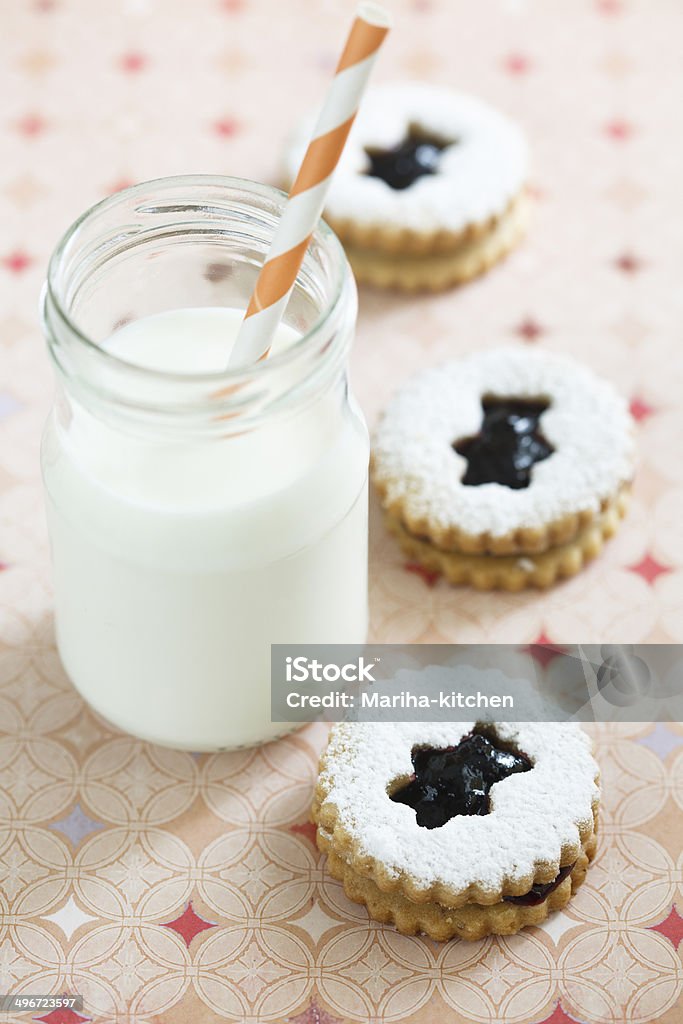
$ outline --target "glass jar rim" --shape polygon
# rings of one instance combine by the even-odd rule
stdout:
[[[98,358],[142,380],[164,380],[170,383],[219,384],[234,384],[247,376],[252,380],[268,380],[269,376],[308,354],[316,345],[316,340],[337,314],[351,275],[346,255],[339,239],[321,216],[311,239],[323,245],[333,259],[334,279],[331,299],[312,326],[304,332],[297,343],[267,358],[232,368],[227,366],[219,370],[194,373],[161,370],[133,363],[111,352],[96,342],[78,327],[65,308],[55,281],[68,248],[77,238],[79,231],[97,215],[111,210],[138,194],[143,195],[151,189],[160,192],[180,187],[213,187],[241,190],[257,198],[273,201],[282,209],[287,199],[287,193],[274,186],[235,176],[204,174],[186,174],[160,177],[143,181],[115,192],[87,208],[64,232],[50,257],[41,303],[43,327],[49,329],[47,309],[56,314],[66,328]]]

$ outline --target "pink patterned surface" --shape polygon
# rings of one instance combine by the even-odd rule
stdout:
[[[350,14],[347,4],[221,0],[6,0],[1,6],[0,341],[0,991],[83,991],[84,1014],[42,1015],[49,1024],[114,1021],[141,1024],[203,1024],[223,1020],[337,1024],[349,1021],[476,1024],[679,1022],[683,1013],[682,916],[683,729],[677,725],[596,731],[606,793],[600,855],[577,899],[545,926],[511,938],[441,946],[369,923],[365,911],[347,901],[315,852],[307,812],[323,730],[316,727],[256,752],[195,757],[150,747],[116,733],[84,707],[63,676],[53,645],[48,555],[38,476],[38,441],[53,387],[35,310],[46,261],[58,235],[83,208],[127,182],[171,173],[211,171],[275,180],[278,146],[297,111],[323,89]],[[396,0],[397,27],[382,56],[379,77],[419,76],[473,90],[508,110],[525,124],[534,148],[535,219],[529,239],[507,264],[466,289],[435,298],[405,299],[363,292],[354,367],[355,388],[371,420],[395,387],[417,368],[471,348],[514,341],[573,353],[610,377],[630,397],[637,422],[642,456],[633,509],[617,538],[590,570],[546,595],[484,595],[454,590],[405,563],[372,511],[372,638],[381,641],[683,641],[683,469],[680,198],[680,48],[683,14],[677,0],[489,0]]]

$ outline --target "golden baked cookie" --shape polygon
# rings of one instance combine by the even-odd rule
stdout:
[[[599,799],[599,771],[587,735],[574,723],[355,723],[336,724],[322,758],[312,812],[319,848],[328,854],[330,873],[343,881],[348,896],[366,904],[372,917],[393,922],[408,934],[423,930],[438,940],[452,937],[479,938],[491,932],[508,934],[544,919],[551,910],[565,904],[582,880],[595,848]]]
[[[344,245],[359,280],[404,290],[439,290],[469,280],[502,258],[521,238],[526,218],[525,190],[528,174],[528,152],[525,137],[514,122],[479,99],[425,83],[409,82],[380,86],[370,91],[364,100],[335,173],[324,214]],[[285,152],[283,177],[288,186],[294,179],[313,126],[306,120],[295,133]]]
[[[445,551],[431,543],[416,537],[406,529],[400,520],[387,513],[384,518],[387,528],[397,538],[403,552],[410,558],[431,571],[440,573],[453,585],[470,585],[479,590],[503,590],[513,592],[534,587],[543,589],[564,578],[568,578],[578,573],[588,561],[596,557],[602,549],[605,541],[614,534],[628,507],[628,493],[623,488],[614,499],[608,502],[604,510],[568,542],[550,547],[538,554],[499,555],[468,554],[454,550]]]
[[[613,532],[626,508],[626,497],[634,468],[633,424],[626,402],[608,383],[567,357],[521,347],[489,350],[419,373],[390,400],[373,435],[371,473],[390,527],[398,535],[404,549],[428,567],[440,570],[453,582],[471,582],[482,588],[520,589],[526,585],[544,586],[579,570]]]
[[[437,292],[468,281],[485,272],[513,249],[525,232],[528,219],[528,199],[521,194],[510,205],[507,210],[486,229],[466,238],[451,250],[428,251],[421,254],[383,251],[345,243],[345,250],[358,282],[409,292],[429,291]]]
[[[381,923],[392,924],[403,934],[410,935],[422,933],[437,941],[447,941],[455,937],[473,941],[479,940],[490,934],[511,935],[526,927],[542,924],[552,912],[564,908],[585,879],[588,867],[597,850],[597,836],[593,833],[586,841],[577,860],[544,899],[529,906],[504,900],[492,905],[465,904],[457,908],[445,907],[437,903],[413,903],[399,893],[383,893],[370,878],[359,875],[341,858],[333,852],[328,853],[328,870],[332,876],[343,883],[344,890],[348,898],[367,907],[370,916]]]

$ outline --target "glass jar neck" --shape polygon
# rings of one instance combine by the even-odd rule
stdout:
[[[336,383],[344,371],[356,313],[356,290],[344,254],[336,237],[324,224],[314,233],[283,321],[302,336],[292,347],[245,367],[206,373],[177,373],[135,365],[107,350],[107,341],[120,325],[177,308],[220,307],[245,308],[286,198],[276,189],[236,179],[196,176],[150,181],[116,194],[85,213],[68,231],[52,256],[43,297],[43,316],[49,350],[68,396],[95,416],[130,432],[166,437],[205,434],[238,434],[312,401]]]

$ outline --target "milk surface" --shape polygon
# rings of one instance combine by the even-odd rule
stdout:
[[[283,727],[270,723],[270,643],[363,643],[367,627],[367,435],[359,419],[349,412],[336,389],[282,418],[269,418],[263,427],[235,437],[160,440],[121,431],[74,402],[67,427],[52,423],[45,434],[44,466],[55,577],[57,637],[62,660],[74,684],[100,713],[117,725],[146,739],[189,749],[233,748],[275,736]],[[224,369],[243,314],[238,310],[205,308],[175,310],[131,323],[112,336],[104,347],[121,360],[151,369],[188,374]],[[273,347],[274,353],[297,342],[296,332],[281,326]]]
[[[173,310],[134,321],[116,331],[104,346],[108,352],[134,365],[170,373],[199,374],[225,371],[244,314],[242,310],[219,307],[203,307]],[[300,335],[287,325],[280,324],[271,348],[271,355],[284,351],[300,339]]]

